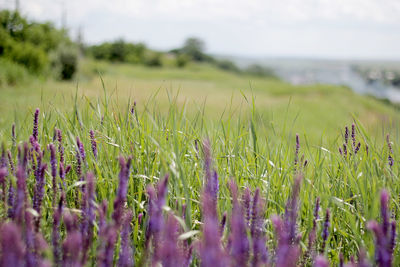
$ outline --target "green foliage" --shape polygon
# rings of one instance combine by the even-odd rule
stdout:
[[[106,60],[114,62],[125,62],[137,64],[143,64],[145,61],[145,57],[146,49],[145,45],[140,43],[136,44],[128,43],[121,39],[111,42],[107,42],[97,45],[91,46],[87,49],[87,53],[96,59],[102,60]]]
[[[153,67],[158,67],[162,66],[162,53],[158,52],[148,52],[146,56],[145,63],[146,66]]]
[[[235,63],[229,60],[218,60],[220,61],[216,61],[216,66],[221,69],[227,71],[229,71],[239,73],[240,71],[240,70],[236,65]]]
[[[185,54],[178,54],[176,57],[176,65],[180,68],[182,68],[186,66],[190,60],[189,56],[188,56]]]
[[[76,47],[69,45],[62,45],[52,54],[52,69],[55,70],[56,77],[63,80],[68,80],[72,79],[74,75],[77,70],[78,64],[78,51]]]
[[[251,75],[262,77],[267,77],[276,78],[276,76],[273,70],[269,68],[256,64],[252,64],[245,69],[244,72]]]
[[[62,44],[72,44],[68,37],[66,31],[57,29],[50,23],[41,23],[29,22],[18,13],[13,12],[6,10],[4,10],[0,12],[0,57],[6,58],[10,61],[23,65],[31,72],[36,74],[41,73],[46,70],[49,66],[48,54],[57,49]]]
[[[18,84],[22,84],[28,80],[29,76],[28,71],[24,67],[13,62],[5,59],[0,58],[0,87],[9,86],[14,86]]]
[[[205,43],[201,39],[193,37],[191,37],[186,40],[183,46],[180,50],[180,52],[185,54],[189,56],[192,60],[197,61],[204,61],[206,60],[206,56],[204,52],[205,48]]]

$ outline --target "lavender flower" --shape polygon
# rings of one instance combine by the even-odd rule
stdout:
[[[119,175],[119,184],[116,198],[114,202],[114,211],[112,217],[117,225],[121,225],[121,220],[123,213],[124,206],[126,201],[126,197],[128,188],[128,184],[130,171],[131,162],[131,158],[128,158],[128,160],[126,163],[125,160],[122,156],[119,159],[120,167],[121,169]]]
[[[396,231],[395,222],[389,222],[390,215],[388,209],[389,194],[386,190],[382,190],[380,199],[381,203],[381,208],[382,224],[379,224],[375,221],[370,221],[367,226],[374,234],[375,238],[375,260],[378,266],[392,266],[392,261],[394,248],[395,244],[394,240],[395,240]]]
[[[306,261],[308,257],[312,256],[313,259],[314,257],[314,253],[313,246],[316,239],[317,221],[319,218],[318,211],[319,213],[320,203],[320,199],[321,198],[317,197],[313,215],[313,226],[310,232],[308,240],[308,245],[306,253],[304,258]]]
[[[360,148],[361,144],[359,141],[356,147],[355,146],[354,154],[357,154]]]
[[[85,150],[83,144],[79,138],[80,137],[76,137],[76,140],[79,153],[81,158],[83,162],[86,162],[86,155]]]
[[[292,194],[287,203],[284,216],[284,222],[280,217],[276,216],[272,217],[272,221],[275,227],[278,239],[278,246],[276,250],[276,267],[291,266],[296,266],[297,261],[300,253],[299,242],[300,238],[297,233],[297,224],[296,226],[298,203],[298,198],[302,176],[298,176],[295,180],[292,189]]]
[[[231,233],[230,238],[231,242],[230,247],[230,252],[232,259],[232,265],[237,266],[245,266],[249,258],[249,242],[247,237],[246,228],[246,223],[245,218],[243,212],[243,207],[239,203],[237,198],[238,190],[236,185],[232,180],[230,183],[230,188],[233,201],[233,207],[231,221]]]
[[[12,140],[12,144],[14,148],[16,145],[16,138],[15,127],[15,123],[13,123],[12,126],[11,134]]]
[[[57,192],[57,185],[56,181],[57,175],[57,166],[56,151],[55,146],[52,144],[49,145],[50,153],[50,160],[51,170],[52,180],[53,198],[53,206],[54,208],[56,204]]]
[[[389,134],[387,134],[386,139],[389,151],[388,159],[388,163],[391,168],[394,164],[394,160],[392,156],[393,154],[392,143],[390,141]]]
[[[97,160],[98,153],[97,148],[97,144],[95,138],[94,131],[92,130],[90,130],[90,134],[91,146],[93,154],[96,160]]]
[[[78,266],[76,267],[82,266],[80,261],[81,259],[82,241],[82,236],[77,226],[77,219],[75,215],[68,213],[64,213],[64,223],[67,230],[67,235],[63,243],[62,248],[62,267],[73,266]]]
[[[247,186],[245,189],[245,191],[243,197],[243,204],[245,213],[246,223],[248,226],[250,223],[250,210],[251,194],[250,190]]]
[[[344,134],[345,139],[345,143],[347,146],[348,142],[349,134],[349,130],[347,126],[345,126],[345,136]]]
[[[352,123],[352,127],[351,131],[352,129],[351,134],[352,142],[353,152],[354,150],[356,145],[355,130],[355,125],[356,124]]]
[[[56,129],[58,145],[58,150],[60,157],[60,163],[64,163],[64,148],[62,144],[62,133],[60,129]]]
[[[320,255],[321,256],[317,256],[316,258],[313,266],[316,267],[328,267],[330,266],[328,261],[325,257]]]
[[[93,229],[95,218],[95,202],[94,204],[95,198],[95,184],[94,180],[95,178],[92,173],[87,173],[86,178],[87,185],[85,188],[85,192],[83,200],[85,203],[81,204],[85,208],[83,211],[83,221],[81,225],[81,234],[83,243],[82,246],[82,260],[81,262],[83,266],[86,262],[87,252],[92,242],[93,234]]]
[[[343,153],[346,157],[347,155],[347,144],[343,144]]]
[[[63,210],[63,206],[64,198],[65,198],[64,194],[61,194],[58,207],[55,210],[53,214],[53,218],[52,237],[52,241],[53,253],[54,263],[58,266],[60,266],[61,261],[61,257],[60,236],[60,226],[61,218]]]
[[[24,251],[24,247],[21,241],[21,237],[20,233],[21,231],[15,223],[11,222],[1,224],[0,233],[1,246],[0,263],[1,266],[25,266],[23,261],[25,253]]]
[[[43,164],[45,165],[40,166],[40,170],[38,175],[35,193],[34,198],[35,202],[34,203],[34,208],[37,212],[39,215],[35,220],[35,232],[39,231],[41,215],[41,209],[42,201],[44,196],[44,192],[45,178],[44,180],[45,171],[47,168],[47,164]]]
[[[133,252],[130,235],[131,235],[131,226],[130,226],[133,216],[133,215],[132,211],[127,211],[123,219],[121,235],[121,247],[117,266],[122,267],[127,267],[134,266]]]
[[[4,207],[6,207],[6,178],[8,174],[8,170],[7,167],[0,167],[0,184],[2,187],[2,198],[4,202]]]
[[[12,212],[15,217],[16,221],[18,225],[22,225],[24,221],[25,202],[26,196],[26,184],[25,179],[26,181],[26,176],[25,169],[20,164],[17,169],[16,175],[17,179],[17,197],[14,203],[15,207],[13,212]]]
[[[38,107],[35,111],[34,115],[33,126],[33,131],[32,135],[36,141],[37,139],[38,141],[38,127],[39,113],[40,111]]]
[[[327,239],[329,235],[330,219],[330,211],[328,208],[326,211],[324,222],[323,228],[322,235],[323,242],[321,248],[321,253],[324,253]]]
[[[185,260],[182,249],[178,245],[178,223],[174,216],[170,214],[167,218],[164,229],[163,230],[158,252],[155,258],[153,258],[153,264],[160,262],[163,267],[183,266]]]
[[[150,186],[146,189],[149,196],[149,200],[148,209],[149,219],[148,226],[146,234],[146,247],[149,248],[149,244],[151,237],[153,241],[152,243],[154,250],[154,255],[158,255],[159,242],[163,224],[162,209],[165,204],[165,199],[167,194],[167,190],[168,180],[169,176],[167,174],[164,179],[158,183],[157,188],[157,195],[154,188],[155,187]]]
[[[295,157],[294,163],[295,169],[295,171],[298,163],[298,157],[300,146],[299,136],[296,132],[296,142]]]
[[[252,242],[253,260],[252,258],[251,266],[254,267],[263,266],[267,264],[268,259],[268,255],[266,245],[266,238],[264,234],[263,227],[263,218],[264,206],[262,201],[259,195],[259,188],[257,188],[254,194],[253,201],[252,212],[250,230]]]
[[[99,253],[98,258],[99,266],[104,267],[112,267],[113,265],[113,260],[114,250],[115,244],[117,240],[117,233],[116,228],[110,225],[107,225],[105,229],[104,237],[102,242],[104,242],[104,246],[102,250],[100,250],[100,255]]]
[[[7,151],[8,160],[10,168],[11,173],[14,174],[15,172],[14,161],[13,163],[12,155],[10,150]]]

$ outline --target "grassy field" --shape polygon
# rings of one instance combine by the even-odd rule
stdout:
[[[44,151],[43,162],[50,162],[49,143],[59,144],[54,135],[54,128],[62,130],[65,155],[64,163],[73,167],[64,180],[66,184],[52,196],[54,184],[50,170],[45,173],[44,196],[39,220],[41,224],[40,232],[50,245],[54,228],[55,205],[63,191],[66,197],[64,204],[65,212],[77,213],[82,225],[87,219],[87,207],[95,203],[96,210],[104,200],[108,201],[107,222],[111,225],[117,221],[114,217],[123,175],[118,178],[119,169],[118,156],[132,157],[131,173],[127,177],[127,192],[125,209],[132,211],[132,233],[128,235],[135,246],[134,258],[138,266],[151,259],[146,248],[146,236],[153,213],[149,208],[152,204],[148,186],[158,183],[165,174],[169,173],[167,200],[164,207],[158,207],[165,216],[173,214],[180,218],[179,233],[187,233],[180,237],[190,244],[207,244],[201,232],[208,224],[201,204],[204,185],[210,183],[209,177],[204,178],[204,164],[207,173],[207,149],[201,143],[209,138],[213,167],[219,175],[218,214],[217,222],[227,211],[227,224],[221,240],[224,247],[235,238],[235,209],[228,183],[233,178],[242,193],[248,187],[252,192],[258,187],[266,205],[260,215],[271,262],[276,262],[279,257],[279,241],[271,219],[274,214],[282,215],[288,210],[287,199],[294,195],[293,182],[299,174],[303,177],[299,194],[299,208],[296,232],[302,237],[290,245],[301,250],[300,259],[306,258],[308,239],[313,225],[315,200],[320,197],[321,202],[314,249],[334,263],[338,263],[341,252],[347,261],[364,248],[370,261],[374,260],[374,236],[367,228],[368,220],[382,221],[379,194],[385,187],[391,196],[389,206],[396,221],[399,215],[399,166],[398,125],[400,117],[396,108],[371,98],[355,95],[348,88],[320,85],[295,87],[280,81],[236,75],[216,70],[206,65],[193,65],[185,69],[152,69],[122,65],[87,62],[82,66],[79,82],[69,83],[35,80],[20,87],[0,89],[1,134],[0,139],[12,154],[12,160],[17,163],[17,148],[32,135],[32,118],[37,106],[40,110],[37,142]],[[89,245],[87,266],[98,264],[103,247],[108,239],[103,239],[101,222],[96,219],[92,226],[94,230],[93,241]],[[27,207],[38,191],[33,167],[38,163],[36,155],[24,166],[29,170],[27,182]],[[344,156],[337,151],[345,142],[343,134],[345,125],[350,126],[355,121],[355,146],[351,146],[352,136],[348,142],[348,154]],[[86,189],[81,189],[83,185],[90,187],[91,181],[86,172],[94,173],[95,191],[93,202],[85,200]],[[324,212],[330,208],[330,225],[325,249],[322,239]],[[117,263],[122,239],[117,238],[111,255]],[[91,151],[90,129],[94,131],[98,152],[97,158]],[[83,164],[80,157],[76,137],[80,138],[86,151]],[[192,265],[199,265],[202,253],[194,246]],[[51,245],[42,257],[53,261],[54,257]],[[400,264],[399,247],[394,250],[394,266]],[[64,244],[71,233],[60,227]],[[391,133],[392,151],[385,141],[386,133]],[[7,211],[5,203],[0,210],[0,218],[6,218]],[[93,74],[95,69],[101,71],[104,84]],[[21,184],[13,176],[9,175],[12,187]],[[299,133],[300,142],[296,152],[295,132]],[[14,139],[10,128],[16,123]],[[305,168],[301,159],[303,155],[308,162]],[[388,162],[389,156],[395,160],[392,167]],[[56,181],[62,183],[62,178],[56,175]],[[132,114],[133,100],[137,106]],[[29,229],[29,223],[23,223],[25,229]],[[57,154],[56,165],[61,164]],[[31,141],[34,154],[35,141]],[[69,252],[65,244],[63,253]],[[361,148],[355,152],[358,142]],[[233,253],[227,248],[227,254]]]
[[[221,71],[210,66],[194,64],[185,69],[171,68],[149,68],[137,66],[84,61],[81,65],[79,74],[75,82],[63,82],[34,80],[17,87],[1,88],[0,95],[2,99],[0,125],[5,126],[17,118],[21,120],[39,106],[46,112],[56,106],[58,110],[71,110],[77,97],[80,103],[91,101],[105,94],[99,72],[104,82],[104,86],[108,93],[121,107],[125,107],[129,101],[137,101],[139,111],[149,107],[147,103],[155,104],[163,112],[167,111],[172,98],[176,98],[178,106],[186,106],[186,114],[192,115],[199,111],[203,112],[208,121],[217,121],[221,118],[236,117],[247,114],[254,104],[261,120],[277,131],[283,131],[287,134],[297,132],[301,134],[307,133],[308,137],[319,142],[321,138],[338,136],[343,125],[352,122],[354,116],[363,123],[370,134],[382,136],[383,130],[397,135],[397,126],[400,119],[397,109],[372,98],[360,96],[343,87],[323,85],[305,86],[293,86],[280,81],[241,75]]]

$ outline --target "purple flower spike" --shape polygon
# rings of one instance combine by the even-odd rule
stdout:
[[[320,255],[321,256],[317,256],[316,258],[313,266],[316,267],[328,267],[330,266],[328,261],[324,256]]]
[[[158,255],[160,235],[162,231],[164,222],[163,221],[162,213],[162,209],[165,204],[167,192],[168,178],[169,178],[168,173],[164,179],[157,184],[157,194],[153,186],[148,186],[147,191],[149,197],[148,212],[149,216],[149,220],[146,235],[146,248],[149,249],[149,242],[152,237],[152,243],[154,250],[154,255]]]
[[[33,131],[32,135],[37,142],[38,139],[38,125],[39,115],[40,111],[38,107],[35,111],[34,115],[33,126]]]
[[[263,221],[264,206],[263,202],[260,198],[259,193],[259,188],[257,188],[254,194],[253,201],[251,220],[250,230],[252,242],[253,258],[251,264],[252,267],[265,266],[268,260],[268,255],[266,245],[266,238],[263,229],[264,228]]]
[[[380,199],[381,205],[381,212],[382,222],[383,223],[379,224],[375,221],[370,221],[366,227],[373,232],[375,237],[375,261],[378,266],[392,266],[393,254],[395,244],[396,232],[396,225],[395,221],[390,222],[390,213],[388,209],[389,195],[386,190],[382,190]]]
[[[6,205],[6,178],[8,174],[8,170],[7,167],[0,167],[0,184],[2,187],[2,198],[4,202],[4,208]]]
[[[243,212],[243,207],[239,204],[238,199],[238,189],[234,181],[230,181],[230,188],[232,196],[233,201],[233,205],[231,221],[231,233],[230,237],[231,243],[230,249],[231,249],[230,253],[232,257],[232,264],[235,266],[245,266],[249,258],[249,243],[246,232],[246,223],[245,218]]]
[[[121,169],[119,175],[119,184],[116,198],[114,202],[114,211],[112,217],[117,225],[120,225],[126,200],[130,171],[131,162],[131,158],[128,158],[128,160],[126,163],[125,160],[122,156],[119,159],[120,167]]]
[[[53,255],[54,261],[57,266],[60,266],[61,261],[61,257],[60,236],[60,226],[61,218],[63,210],[64,194],[61,194],[58,207],[55,210],[53,216],[53,220],[52,239]]]
[[[178,245],[178,223],[174,216],[170,214],[167,218],[162,234],[162,239],[160,243],[158,254],[153,260],[153,264],[160,262],[163,267],[183,266],[184,262],[184,257],[182,249]]]
[[[391,168],[394,164],[394,160],[392,156],[393,154],[392,144],[389,137],[390,137],[389,134],[387,134],[386,139],[388,147],[389,152],[388,159],[388,163]]]
[[[386,236],[388,234],[389,226],[389,219],[390,217],[388,209],[389,195],[389,194],[386,190],[382,190],[381,192],[380,199],[381,210],[382,224],[382,228],[383,234]]]
[[[329,234],[330,220],[330,211],[328,208],[326,211],[324,222],[323,228],[322,235],[323,242],[321,248],[321,253],[324,253],[327,239],[328,239]]]
[[[25,219],[24,220],[25,215],[24,214],[25,209],[26,189],[26,175],[25,170],[22,166],[18,166],[16,174],[17,180],[17,197],[15,201],[15,214],[14,212],[15,219],[18,225],[22,225]]]
[[[347,126],[345,126],[345,136],[344,134],[345,139],[345,143],[347,146],[348,142],[349,134],[349,130]]]
[[[354,153],[357,154],[360,148],[361,144],[359,141],[357,145],[355,148]]]
[[[319,213],[320,203],[320,199],[321,198],[317,197],[313,215],[313,226],[311,231],[310,232],[308,240],[308,245],[305,257],[305,260],[307,260],[307,258],[311,256],[313,259],[315,252],[313,247],[316,239],[317,221],[319,218],[318,211]]]
[[[98,153],[96,140],[95,139],[94,131],[92,130],[90,130],[90,134],[91,146],[93,154],[96,160],[97,160]]]
[[[298,158],[300,146],[299,136],[296,132],[296,142],[295,157],[294,163],[295,169],[296,169],[298,162]]]
[[[131,222],[133,218],[133,214],[131,210],[127,211],[123,219],[121,235],[121,247],[117,266],[122,267],[127,267],[134,266],[133,251],[130,235],[131,235]]]
[[[86,202],[81,204],[84,208],[83,213],[83,221],[81,227],[81,233],[83,242],[82,255],[82,260],[81,262],[83,266],[86,262],[87,252],[92,242],[93,234],[93,229],[95,218],[95,176],[91,173],[86,174],[86,180],[87,184],[85,188],[85,192],[83,200]]]
[[[53,206],[54,208],[56,204],[57,192],[57,185],[56,181],[57,175],[57,165],[56,150],[55,146],[52,144],[49,145],[50,153],[50,160],[51,170],[52,180],[53,198]]]
[[[220,225],[220,235],[222,236],[223,234],[225,229],[227,216],[227,212],[225,211],[222,216],[221,222]]]
[[[35,232],[38,232],[40,227],[40,223],[42,206],[42,202],[44,195],[44,191],[45,179],[44,179],[46,168],[47,170],[47,164],[43,164],[40,168],[39,174],[36,186],[36,189],[34,197],[35,201],[34,206],[35,204],[34,209],[36,210],[39,215],[35,220]]]
[[[79,151],[80,156],[83,162],[86,162],[86,155],[85,150],[83,144],[79,138],[80,137],[76,137],[77,146]]]
[[[58,145],[58,150],[60,157],[60,162],[64,163],[64,148],[62,142],[62,133],[60,129],[56,129]]]
[[[13,123],[12,126],[11,134],[12,138],[12,143],[14,147],[16,144],[16,136],[15,127],[15,123]]]
[[[113,265],[113,259],[115,244],[117,240],[117,233],[116,228],[110,225],[107,225],[104,235],[104,240],[101,242],[104,242],[104,246],[102,250],[100,251],[100,255],[98,255],[98,261],[99,266],[104,267],[112,267]]]
[[[246,220],[246,224],[249,225],[250,225],[250,218],[251,208],[250,210],[251,194],[250,190],[247,186],[243,195],[243,203],[245,215]]]
[[[1,249],[2,252],[0,256],[0,266],[24,266],[24,247],[21,241],[21,236],[20,234],[21,230],[17,226],[17,225],[11,222],[9,222],[1,225],[0,231]]]
[[[352,123],[351,135],[352,141],[352,146],[354,150],[356,145],[355,130],[355,125],[356,124]]]

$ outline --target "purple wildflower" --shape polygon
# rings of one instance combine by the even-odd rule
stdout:
[[[114,202],[114,211],[112,217],[116,224],[119,225],[121,224],[122,214],[123,216],[123,211],[126,200],[130,170],[131,162],[131,158],[129,158],[125,163],[125,159],[121,156],[119,159],[120,167],[121,169],[119,175],[119,184],[116,198]]]
[[[232,264],[235,266],[245,266],[249,258],[249,243],[246,232],[246,223],[245,218],[243,212],[243,207],[239,204],[238,199],[238,190],[236,185],[233,180],[230,183],[230,188],[233,201],[233,205],[231,221],[231,232],[230,239],[231,241],[230,252],[232,259]]]
[[[343,153],[346,157],[347,155],[347,144],[343,144]]]
[[[58,145],[58,150],[60,157],[60,162],[64,163],[64,148],[62,142],[62,133],[60,129],[56,129]]]
[[[2,187],[2,198],[4,202],[4,208],[6,205],[6,178],[8,174],[8,170],[7,167],[0,167],[0,184]]]
[[[75,215],[68,213],[64,213],[64,223],[66,227],[67,231],[67,235],[63,243],[62,248],[63,253],[62,258],[62,267],[72,266],[76,266],[77,267],[82,266],[80,262],[81,257],[80,256],[82,248],[82,236],[77,226],[77,219]]]
[[[45,178],[44,180],[45,171],[47,168],[47,164],[43,164],[45,165],[40,166],[40,170],[38,176],[34,198],[35,202],[34,203],[34,208],[39,215],[35,220],[35,232],[38,232],[40,227],[41,211],[42,201],[44,196],[44,192]]]
[[[122,267],[129,267],[134,265],[133,252],[130,235],[131,235],[131,224],[130,226],[133,216],[133,215],[132,211],[127,211],[123,219],[122,225],[121,238],[121,247],[117,266]]]
[[[80,153],[77,148],[76,153],[76,173],[79,179],[81,179],[82,173],[82,162]]]
[[[87,202],[82,205],[84,207],[83,214],[83,221],[81,225],[81,232],[83,244],[82,251],[82,260],[81,262],[83,266],[86,262],[87,252],[92,242],[93,234],[93,229],[95,218],[95,178],[92,173],[87,173],[86,178],[87,185],[85,188],[85,192],[83,200]]]
[[[160,234],[162,231],[163,224],[162,209],[165,204],[165,199],[167,194],[167,190],[168,180],[169,176],[167,174],[164,179],[157,184],[157,195],[153,186],[148,186],[147,191],[149,198],[148,210],[149,218],[148,226],[146,234],[146,246],[149,250],[149,244],[151,237],[153,241],[152,243],[154,250],[154,254],[157,258],[158,253]]]
[[[55,264],[60,267],[61,260],[61,256],[60,237],[60,225],[63,208],[64,194],[61,194],[58,207],[54,210],[53,217],[52,241],[53,252],[53,256]]]
[[[389,194],[386,190],[382,190],[380,200],[381,204],[381,208],[382,224],[379,224],[375,221],[370,221],[367,226],[374,234],[375,238],[375,260],[378,266],[392,266],[392,261],[395,242],[394,243],[396,232],[395,222],[389,222],[390,215],[388,209]]]
[[[102,242],[104,242],[104,245],[98,256],[99,266],[104,267],[112,267],[113,265],[113,259],[115,244],[117,240],[117,232],[115,228],[111,225],[107,225],[104,232],[104,236]]]
[[[38,127],[39,113],[40,111],[38,107],[35,111],[34,115],[33,126],[33,131],[32,135],[36,141],[37,139],[38,141]]]
[[[143,217],[143,213],[139,213],[138,218],[138,225],[141,225]]]
[[[26,174],[25,169],[20,164],[17,169],[16,175],[17,181],[17,197],[14,203],[15,206],[13,214],[15,217],[16,221],[18,225],[22,225],[24,221],[24,217],[26,193]]]
[[[162,266],[166,267],[183,266],[184,260],[185,260],[182,249],[178,245],[178,223],[174,216],[170,214],[167,218],[164,229],[163,229],[158,252],[156,256],[153,260],[153,264],[160,262]]]
[[[345,141],[346,146],[348,143],[349,134],[349,130],[347,126],[345,126],[345,136],[344,134]]]
[[[208,192],[210,197],[212,197],[216,202],[218,195],[217,197],[218,191],[218,176],[216,172],[212,173],[212,163],[211,152],[210,143],[208,139],[207,139],[203,141],[204,159],[204,163],[205,183],[205,190]]]
[[[298,164],[298,158],[300,146],[299,136],[296,132],[296,142],[295,157],[294,163],[295,169],[295,171]]]
[[[356,147],[355,146],[354,154],[357,154],[360,148],[361,144],[359,141]]]
[[[297,234],[297,226],[296,222],[297,218],[298,202],[298,198],[302,176],[298,176],[295,180],[292,189],[292,194],[287,202],[284,217],[284,222],[280,217],[276,216],[273,217],[272,220],[275,227],[278,239],[278,246],[276,250],[276,267],[291,266],[296,266],[300,251],[299,244],[299,237]]]
[[[389,134],[387,134],[386,139],[389,151],[388,159],[388,163],[391,168],[394,164],[394,160],[392,156],[393,154],[392,144],[389,137],[390,137]]]
[[[76,137],[77,146],[79,151],[80,156],[83,162],[86,162],[86,155],[85,150],[83,144],[79,138],[80,137]]]
[[[312,258],[314,258],[314,254],[315,252],[313,248],[314,243],[316,239],[317,221],[319,218],[318,211],[319,213],[320,203],[320,199],[321,198],[317,197],[313,215],[313,226],[309,234],[307,251],[306,252],[305,259],[307,259],[311,254]]]
[[[253,260],[252,258],[251,266],[254,267],[263,266],[267,264],[268,259],[268,255],[266,245],[266,238],[264,234],[263,227],[263,218],[264,206],[263,202],[260,198],[259,192],[259,188],[257,188],[254,194],[253,201],[250,230],[252,242]]]
[[[91,146],[93,154],[96,160],[97,160],[98,153],[96,140],[95,139],[94,131],[92,130],[90,130],[90,134]]]
[[[245,191],[243,197],[243,203],[245,215],[246,220],[246,224],[249,225],[250,223],[250,210],[251,194],[250,190],[247,186],[245,189]]]
[[[52,180],[53,198],[53,206],[54,208],[56,204],[57,192],[57,185],[56,181],[57,175],[57,166],[56,151],[55,146],[52,144],[49,145],[50,153],[50,160],[51,170]]]
[[[222,216],[222,218],[220,224],[220,235],[222,236],[224,232],[226,224],[227,214],[227,212],[225,211]]]
[[[352,143],[353,150],[354,150],[356,145],[355,130],[355,125],[356,124],[352,123],[351,133]]]
[[[16,144],[16,136],[15,127],[15,123],[13,123],[12,126],[11,134],[12,138],[12,142],[14,148]]]
[[[21,240],[20,230],[17,225],[12,222],[8,222],[1,225],[0,234],[1,245],[0,266],[25,266],[23,261],[25,253],[23,244]]]
[[[12,155],[10,150],[7,151],[8,160],[10,168],[11,173],[14,174],[15,172],[14,161],[13,163]]]
[[[322,235],[323,242],[321,248],[321,253],[324,253],[327,239],[328,239],[329,234],[330,220],[330,211],[328,208],[326,211],[324,222],[323,228]]]
[[[324,256],[320,255],[321,256],[317,256],[316,258],[313,266],[316,267],[329,267],[330,265],[328,261]]]

